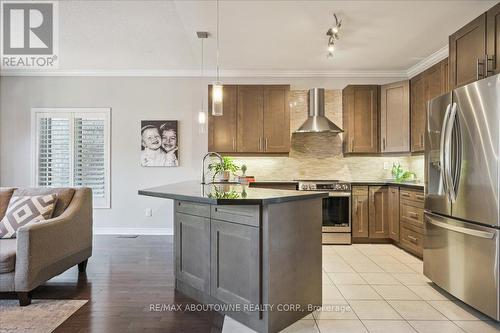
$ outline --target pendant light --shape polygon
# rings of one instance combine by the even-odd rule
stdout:
[[[201,56],[200,79],[200,90],[201,102],[200,109],[198,113],[199,132],[204,134],[205,130],[206,118],[207,118],[204,106],[205,95],[204,94],[205,91],[204,86],[204,39],[208,38],[208,32],[198,31],[197,34],[198,37],[201,41]]]
[[[217,13],[216,24],[216,50],[217,48],[216,55],[216,80],[213,84],[212,89],[212,116],[223,116],[223,85],[220,80],[219,71],[219,0],[216,0]]]

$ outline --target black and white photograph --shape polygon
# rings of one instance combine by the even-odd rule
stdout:
[[[178,120],[143,120],[141,123],[141,166],[146,167],[175,167],[179,165],[178,158]]]

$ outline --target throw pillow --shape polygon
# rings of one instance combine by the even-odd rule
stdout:
[[[13,196],[10,201],[5,215],[0,222],[0,238],[15,238],[17,230],[21,227],[27,224],[39,221],[50,219],[53,213],[57,199],[57,194],[48,194],[50,195],[30,196]]]

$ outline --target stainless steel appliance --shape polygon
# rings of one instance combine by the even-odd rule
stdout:
[[[309,104],[308,117],[304,123],[300,128],[295,131],[295,133],[319,133],[324,132],[337,133],[341,133],[344,131],[336,125],[325,116],[325,102],[324,98],[325,90],[326,89],[320,88],[309,89],[308,102]]]
[[[499,249],[500,215],[499,209],[500,107],[500,77],[496,75],[453,90],[452,92],[429,101],[425,146],[425,209],[424,274],[436,284],[461,300],[496,320],[500,320]]]
[[[337,180],[299,180],[299,191],[316,191],[329,192],[329,197],[323,200],[323,219],[322,230],[323,234],[322,239],[323,244],[351,244],[351,187],[350,183]]]

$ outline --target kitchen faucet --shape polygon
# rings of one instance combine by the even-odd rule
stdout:
[[[222,157],[219,153],[213,152],[209,152],[203,157],[202,161],[201,180],[201,184],[206,184],[205,179],[205,162],[207,157],[211,156],[215,156],[219,159],[221,163],[223,163],[223,159]]]

